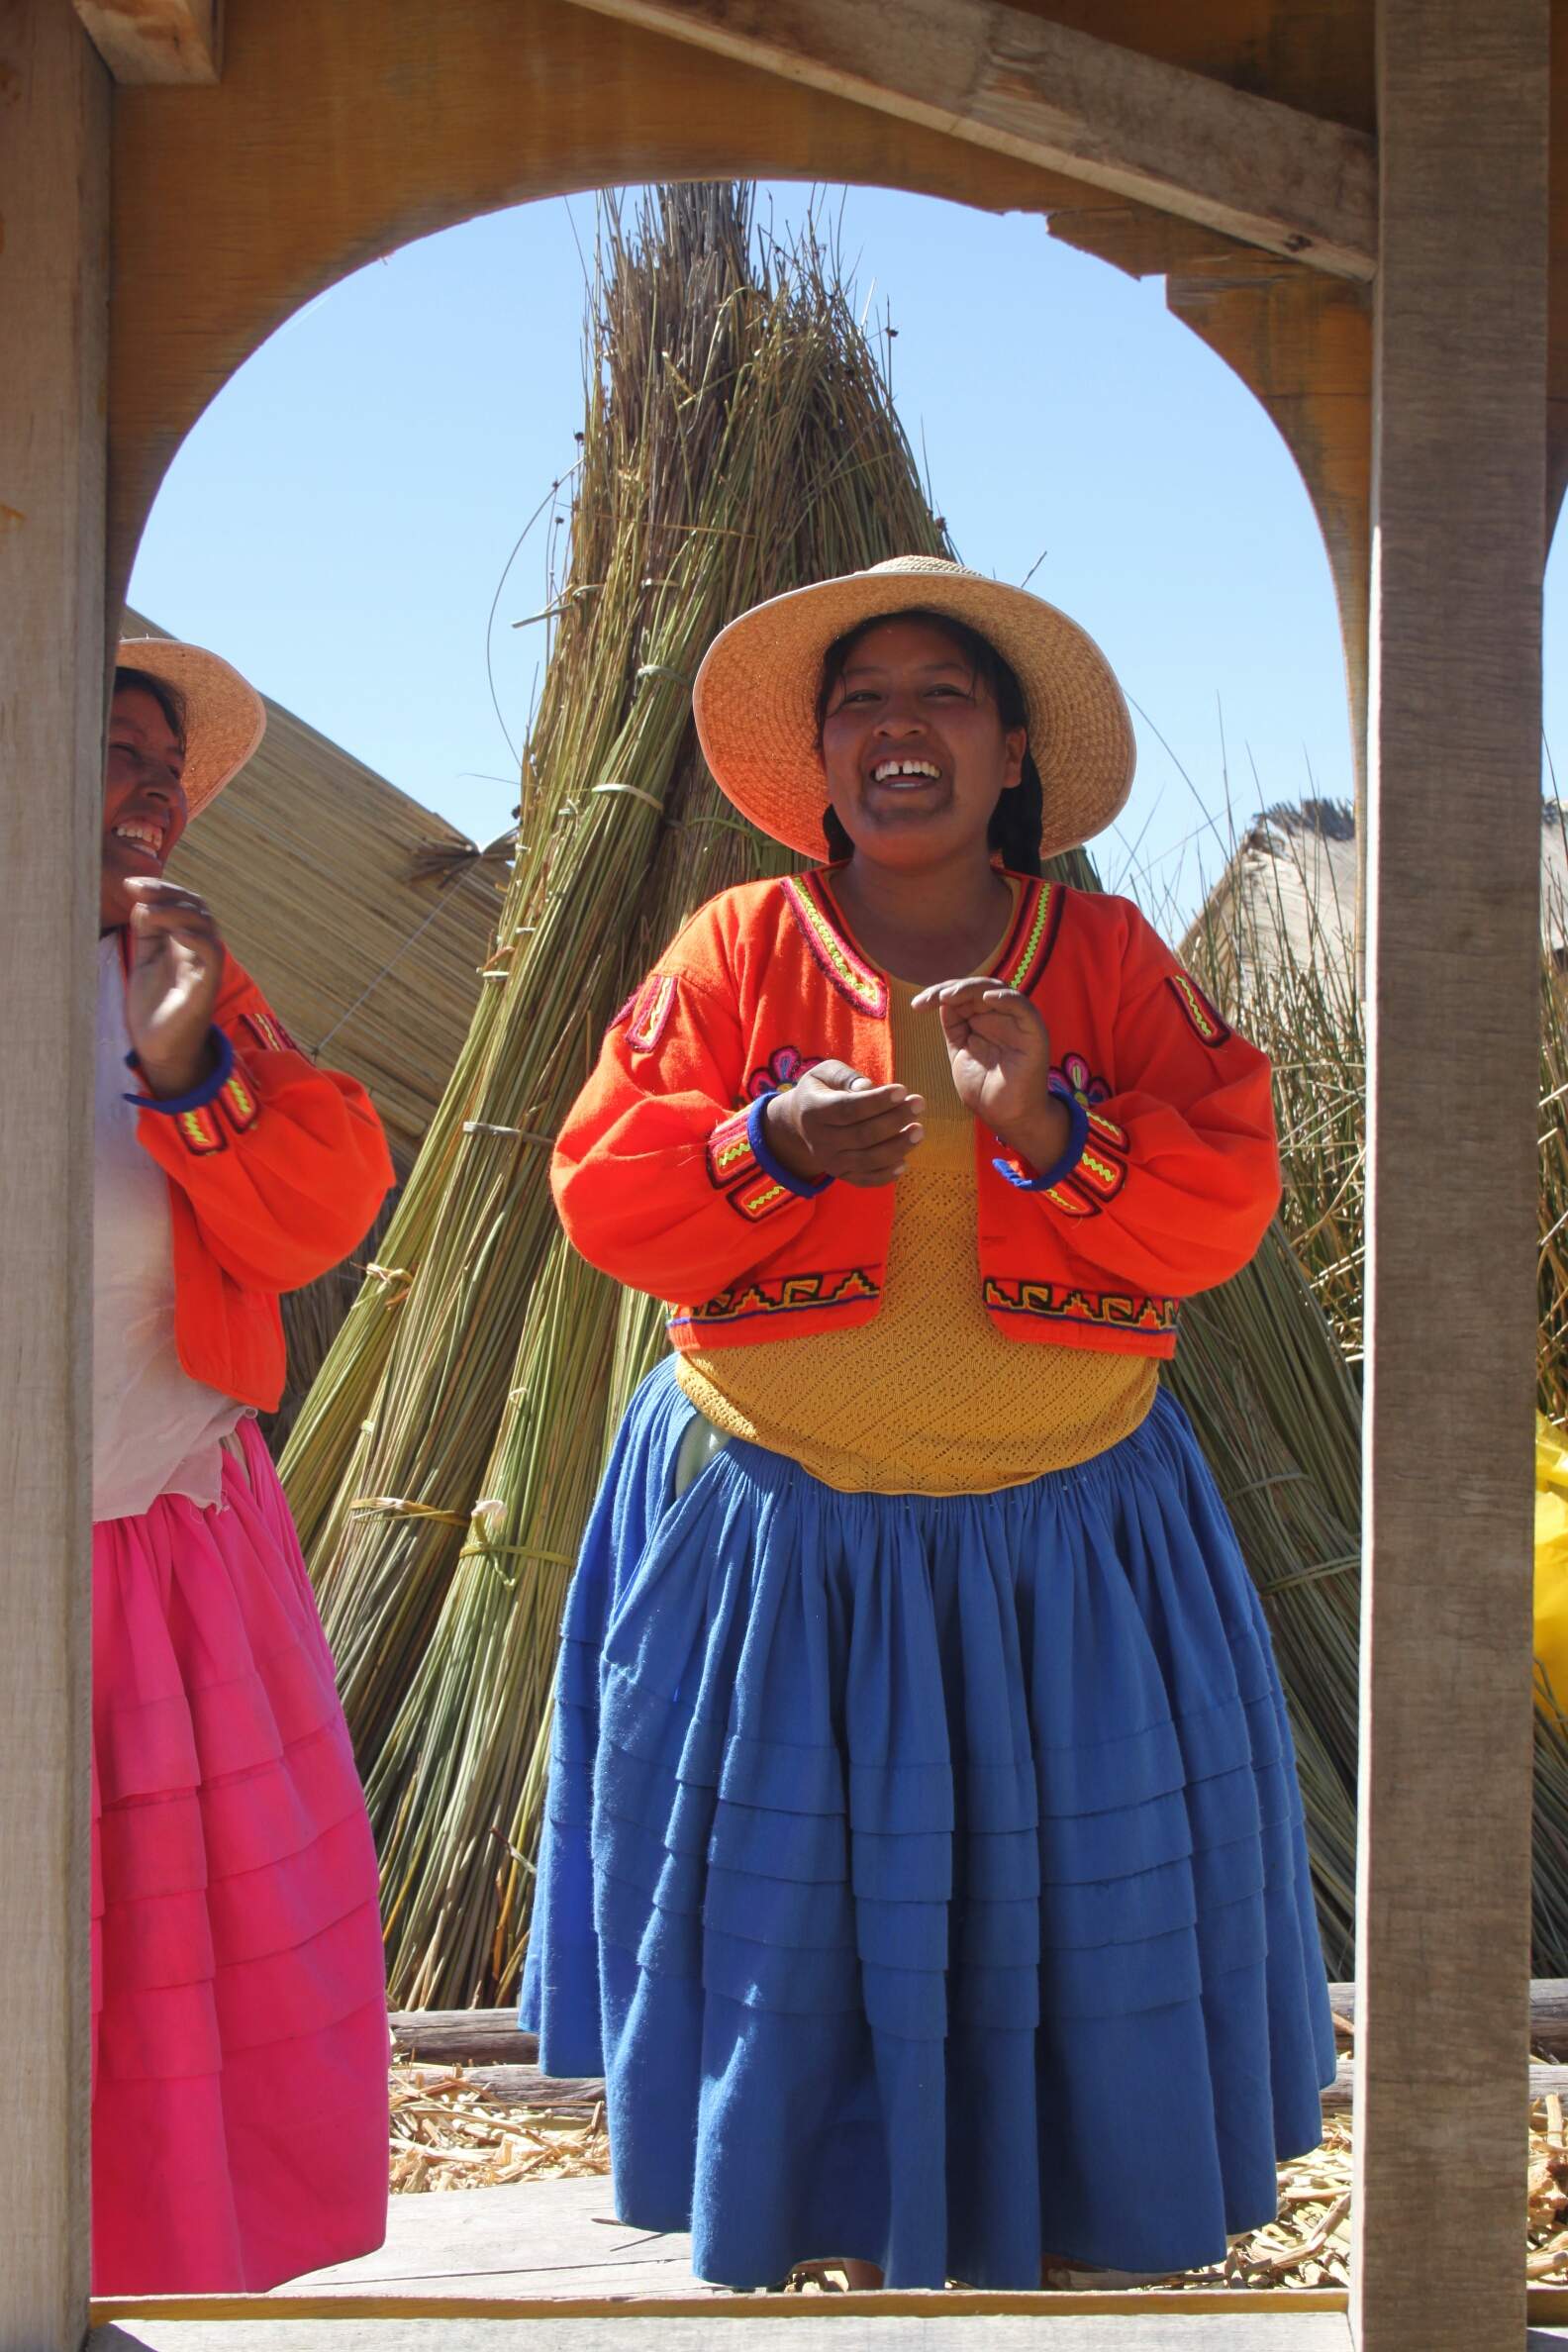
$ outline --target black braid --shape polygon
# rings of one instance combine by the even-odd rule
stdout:
[[[870,630],[893,622],[916,622],[940,629],[972,662],[974,674],[990,687],[1005,732],[1029,725],[1028,705],[1016,673],[986,637],[957,619],[935,611],[914,608],[885,615],[873,615],[833,642],[825,655],[817,705],[818,743],[831,696],[856,643]],[[1027,748],[1019,785],[1003,791],[988,826],[988,843],[1009,870],[1035,876],[1041,873],[1040,844],[1043,816],[1042,783],[1031,751]],[[832,805],[825,810],[823,828],[831,861],[843,862],[852,855],[853,842]]]

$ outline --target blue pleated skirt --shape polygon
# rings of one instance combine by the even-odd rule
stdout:
[[[673,1501],[673,1463],[693,1412],[666,1361],[633,1401],[594,1512],[564,1617],[548,1801],[522,2012],[552,2075],[604,2074],[618,2214],[631,2225],[692,2232],[697,2274],[736,2289],[777,2283],[797,2260],[850,2256],[882,2264],[891,2287],[1033,2288],[1043,2256],[1141,2272],[1197,2267],[1276,2212],[1276,2162],[1316,2146],[1335,2056],[1289,1730],[1262,1611],[1182,1410],[1164,1390],[1138,1431],[1090,1463],[995,1494],[947,1498],[841,1495],[780,1455],[735,1440]]]

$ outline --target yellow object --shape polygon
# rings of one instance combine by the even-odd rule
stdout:
[[[1568,1438],[1542,1416],[1536,1415],[1533,1613],[1536,1695],[1541,1704],[1568,1717]]]
[[[1135,1429],[1157,1393],[1156,1363],[1150,1357],[1010,1342],[990,1323],[975,1281],[976,1198],[974,1124],[956,1095],[937,1014],[910,1010],[916,986],[890,980],[894,1064],[902,1084],[926,1100],[925,1133],[898,1184],[883,1310],[874,1322],[817,1336],[682,1355],[676,1376],[686,1395],[715,1426],[785,1455],[839,1491],[949,1495],[999,1490],[1092,1458]]]

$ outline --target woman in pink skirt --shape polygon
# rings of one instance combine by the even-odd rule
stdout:
[[[112,706],[102,845],[95,1139],[93,1704],[93,2268],[96,2293],[256,2291],[381,2243],[387,2193],[387,2031],[375,1855],[329,1655],[286,1503],[253,1415],[276,1406],[285,1378],[279,1296],[341,1261],[363,1235],[393,1176],[380,1125],[362,1089],[305,1058],[225,947],[210,910],[162,872],[181,832],[255,749],[265,718],[259,698],[228,664],[193,646],[148,638],[122,644]]]

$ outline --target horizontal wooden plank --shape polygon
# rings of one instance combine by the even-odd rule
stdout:
[[[602,2079],[555,2078],[544,2075],[535,2063],[464,2066],[460,2079],[491,2103],[558,2110],[589,2112],[604,2101],[605,2087]],[[422,2081],[450,2084],[454,2078],[449,2062],[441,2067],[413,2066],[409,2071]]]
[[[1061,2319],[1146,2322],[1148,2350],[1188,2338],[1171,2334],[1172,2321],[1197,2330],[1218,2318],[1266,2320],[1272,2346],[1281,2320],[1342,2314],[1347,2300],[1343,2291],[1203,2290],[1141,2293],[985,2294],[948,2290],[943,2292],[860,2294],[823,2298],[709,2295],[666,2300],[644,2314],[662,2323],[658,2343],[668,2351],[684,2339],[670,2321],[748,2321],[788,2328],[789,2352],[809,2352],[813,2321],[826,2321],[839,2330],[832,2339],[836,2352],[850,2352],[859,2332],[843,2330],[843,2321],[923,2321],[922,2348],[941,2343],[940,2323],[1020,2321],[1019,2345],[1038,2346],[1043,2326]],[[432,2318],[446,2326],[465,2319],[545,2319],[553,2327],[575,2319],[628,2317],[627,2303],[606,2298],[561,2300],[497,2296],[412,2297],[382,2293],[348,2296],[296,2294],[285,2290],[272,2295],[95,2300],[91,2312],[96,2323],[213,2320],[220,2323],[329,2321]],[[1138,2338],[1117,2333],[1118,2352],[1144,2352]],[[978,2348],[987,2340],[977,2332],[956,2340]],[[1321,2340],[1348,2345],[1348,2336],[1327,2331]],[[1087,2349],[1099,2337],[1075,2335]]]
[[[716,2337],[707,2305],[691,2310],[623,2305],[559,2321],[554,2307],[523,2307],[478,2317],[408,2319],[399,2310],[363,2319],[290,2320],[286,2352],[515,2352],[518,2320],[548,2319],[548,2352],[710,2352]],[[908,2317],[871,2316],[841,2308],[843,2298],[800,2299],[797,2313],[785,2318],[774,2305],[750,2304],[739,2316],[755,2322],[739,2340],[757,2352],[1044,2352],[1039,2322],[1031,2318],[939,2312],[921,2318],[913,2340]],[[1151,2314],[1135,2307],[1105,2317],[1070,2315],[1070,2329],[1054,2329],[1047,2341],[1071,2352],[1205,2352],[1214,2341],[1212,2317],[1203,2313]],[[94,2331],[88,2352],[284,2352],[273,2324],[142,2320]],[[1351,2352],[1348,2325],[1343,2315],[1258,2313],[1250,2296],[1232,2294],[1225,2310],[1224,2352]]]
[[[538,2038],[519,2029],[515,2009],[392,2012],[390,2023],[394,2047],[400,2055],[434,2063],[510,2066],[538,2066]],[[1568,1979],[1533,1979],[1530,1990],[1530,2051],[1540,2058],[1568,2060]],[[1353,2023],[1357,1994],[1353,1983],[1332,1983],[1327,1990],[1335,2016]]]
[[[393,2048],[397,2055],[433,2063],[461,2063],[538,2064],[538,2037],[519,2030],[516,2009],[393,2011],[389,2019]]]
[[[1338,275],[1369,282],[1375,273],[1377,242],[1376,147],[1368,135],[1229,87],[1210,77],[988,0],[771,0],[766,10],[751,0],[578,0],[578,5],[1139,201]]]

